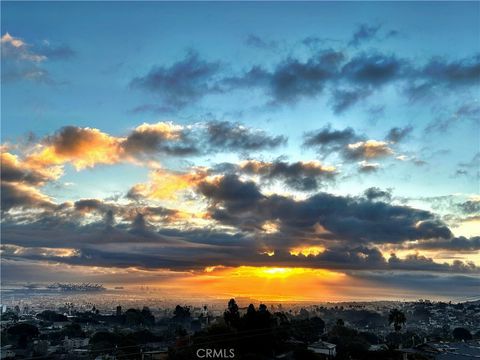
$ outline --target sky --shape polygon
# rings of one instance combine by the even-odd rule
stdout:
[[[147,284],[168,293],[214,297],[247,296],[273,300],[318,300],[430,298],[459,300],[480,297],[480,4],[476,2],[302,2],[1,2],[1,155],[2,285],[12,285],[96,281],[110,286]]]

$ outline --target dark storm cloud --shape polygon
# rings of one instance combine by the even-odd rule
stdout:
[[[453,248],[457,251],[468,251],[470,244],[478,245],[479,239],[454,239],[446,226],[429,212],[385,203],[380,199],[387,198],[375,188],[375,202],[363,197],[344,197],[321,193],[299,201],[279,195],[263,195],[253,182],[242,181],[234,175],[213,178],[200,184],[197,190],[210,201],[209,214],[218,221],[238,229],[225,232],[222,227],[195,229],[169,227],[169,217],[175,217],[176,211],[160,207],[114,206],[97,199],[78,200],[73,206],[57,206],[37,215],[35,220],[17,222],[8,220],[2,225],[3,258],[20,259],[106,267],[136,267],[148,269],[168,268],[177,271],[201,269],[213,265],[236,266],[244,265],[259,266],[295,266],[332,269],[373,270],[405,270],[468,273],[479,271],[474,265],[457,262],[452,265],[436,263],[431,259],[417,255],[399,259],[395,256],[385,259],[374,244],[401,243],[407,240],[420,240],[419,243],[435,244],[435,248]],[[322,245],[326,250],[315,256],[291,255],[288,250],[293,246],[307,243]],[[85,212],[100,212],[101,221],[83,224],[81,218]],[[262,226],[266,221],[278,223],[279,229],[277,233],[263,233]],[[61,255],[64,248],[75,249],[70,256]],[[272,257],[263,254],[265,247],[276,252]],[[165,220],[158,231],[158,223],[158,216]],[[114,224],[113,211],[120,221]],[[317,226],[325,230],[318,233]]]
[[[68,256],[61,256],[61,250],[65,247],[28,247],[10,244],[2,244],[2,257],[7,260],[16,259],[20,260],[49,261],[74,265],[127,268],[132,267],[147,269],[169,269],[174,271],[201,270],[208,266],[219,265],[230,267],[243,266],[264,266],[303,267],[342,270],[381,270],[426,271],[438,273],[478,273],[479,269],[472,264],[456,261],[452,264],[438,263],[429,258],[417,255],[411,255],[402,260],[393,255],[386,260],[378,249],[365,247],[337,248],[328,249],[317,255],[293,255],[285,250],[276,250],[274,255],[270,256],[259,253],[252,239],[240,236],[197,230],[199,231],[173,234],[178,242],[177,248],[166,242],[158,243],[160,236],[156,237],[157,242],[144,243],[137,240],[148,238],[143,234],[136,234],[137,243],[122,242],[114,246],[105,242],[102,247],[87,243]],[[193,236],[199,242],[188,242],[188,236]],[[224,241],[218,240],[221,235]],[[182,242],[189,246],[181,246]]]
[[[298,162],[290,163],[279,160],[272,162],[246,161],[240,165],[240,170],[245,173],[255,175],[259,175],[263,180],[270,181],[279,180],[284,181],[286,185],[296,190],[305,191],[310,191],[317,190],[321,185],[331,181],[336,177],[337,173],[334,168],[326,167],[318,162]]]
[[[360,43],[373,39],[377,34],[381,26],[380,25],[376,25],[370,26],[367,24],[361,24],[354,33],[352,38],[349,43],[349,45],[357,47]]]
[[[229,175],[215,182],[207,181],[200,186],[201,193],[212,201],[211,216],[218,221],[247,231],[253,227],[260,228],[263,223],[269,221],[277,221],[279,225],[282,236],[293,238],[299,234],[315,236],[315,224],[321,225],[329,234],[321,235],[328,239],[334,239],[354,243],[401,243],[408,240],[442,238],[451,239],[453,235],[447,226],[428,211],[414,209],[409,207],[392,205],[381,201],[374,202],[364,198],[335,196],[327,193],[318,193],[304,200],[296,201],[287,197],[276,195],[265,196],[261,194],[255,184],[251,182],[243,182],[233,175]],[[222,194],[229,194],[228,198]]]
[[[255,131],[240,124],[226,121],[211,121],[206,124],[206,143],[212,147],[221,150],[253,151],[263,149],[271,149],[286,144],[287,138],[283,136],[269,136],[266,132],[259,130]]]
[[[197,53],[190,51],[183,60],[177,62],[169,66],[155,66],[146,75],[134,78],[130,84],[133,88],[137,88],[145,90],[159,96],[164,105],[172,106],[180,108],[198,100],[208,94],[221,92],[214,80],[221,68],[220,62],[209,62],[201,59]]]
[[[410,125],[407,126],[402,128],[398,127],[394,127],[390,129],[386,137],[386,140],[396,143],[400,142],[410,135],[414,128]]]

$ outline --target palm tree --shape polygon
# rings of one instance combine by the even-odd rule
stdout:
[[[397,309],[392,309],[390,312],[388,317],[389,325],[393,324],[396,332],[400,331],[402,327],[406,322],[406,318],[404,313],[401,311]]]

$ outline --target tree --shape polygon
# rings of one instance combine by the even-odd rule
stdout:
[[[240,320],[239,308],[235,300],[233,298],[229,300],[228,304],[227,309],[224,313],[224,318],[226,325],[231,326],[238,329]]]
[[[75,323],[70,323],[65,326],[61,331],[63,336],[67,336],[70,338],[80,337],[84,337],[85,335],[79,323],[73,322]]]
[[[461,327],[458,327],[453,330],[452,334],[454,338],[454,339],[462,341],[462,340],[465,341],[472,340],[472,335],[469,330]]]
[[[389,325],[394,325],[394,331],[399,332],[404,324],[406,323],[406,319],[405,314],[401,311],[397,309],[392,309],[389,314],[388,319]]]
[[[191,315],[190,314],[190,308],[187,306],[183,306],[177,305],[173,313],[174,315],[173,319],[177,321],[183,322],[189,319],[190,319]]]
[[[19,323],[21,324],[16,324],[12,326],[7,329],[7,335],[10,342],[16,344],[20,348],[26,348],[28,344],[32,343],[32,339],[39,335],[39,331],[37,327],[33,325],[25,323]]]
[[[149,326],[153,326],[155,323],[155,318],[148,307],[144,306],[141,312],[143,324]]]

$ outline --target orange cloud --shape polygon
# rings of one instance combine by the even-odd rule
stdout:
[[[355,157],[375,158],[387,156],[393,154],[393,150],[389,147],[387,142],[382,141],[370,140],[365,141],[361,141],[353,144],[348,144],[348,150],[350,154]]]
[[[180,192],[195,187],[206,178],[207,174],[206,169],[198,168],[193,171],[186,173],[168,171],[164,169],[158,169],[152,172],[148,183],[135,185],[129,192],[129,196],[132,198],[146,198],[158,200],[175,200]]]
[[[120,146],[122,139],[113,137],[98,130],[93,128],[79,128],[71,126],[64,128],[53,136],[47,139],[46,145],[38,145],[36,151],[26,158],[26,162],[32,166],[39,167],[45,167],[53,165],[61,165],[67,163],[71,163],[78,170],[94,166],[98,164],[113,164],[119,162],[122,156],[123,149]]]

